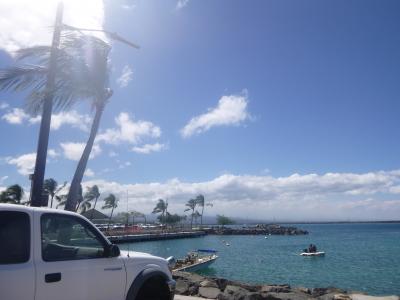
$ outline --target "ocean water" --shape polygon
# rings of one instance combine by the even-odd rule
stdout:
[[[282,284],[287,283],[293,286],[318,287],[334,286],[348,290],[365,292],[372,295],[400,295],[400,223],[390,224],[376,223],[378,224],[300,224],[295,226],[308,230],[311,234],[304,236],[270,236],[266,239],[262,236],[208,236],[197,238],[147,242],[129,244],[130,250],[146,252],[163,257],[173,256],[182,257],[190,250],[202,248],[217,249],[219,257],[215,263],[201,273],[250,283],[271,283]],[[318,250],[327,252],[325,257],[303,257],[298,254],[311,243],[317,244]],[[120,245],[122,249],[128,249],[128,244]],[[230,246],[226,246],[223,241],[229,242]]]

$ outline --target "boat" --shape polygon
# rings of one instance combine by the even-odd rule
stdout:
[[[304,252],[299,255],[303,256],[324,256],[325,254],[325,252],[321,251],[317,251],[319,252]]]
[[[196,271],[203,268],[207,267],[215,261],[219,257],[216,255],[217,251],[216,250],[204,249],[199,249],[194,251],[189,252],[185,258],[181,259],[177,259],[175,266],[173,268],[173,272],[179,271],[192,272]]]

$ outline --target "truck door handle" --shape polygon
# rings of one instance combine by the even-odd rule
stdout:
[[[45,274],[45,282],[48,283],[57,282],[61,280],[61,273],[48,273],[50,274]]]

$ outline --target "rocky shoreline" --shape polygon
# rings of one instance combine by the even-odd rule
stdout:
[[[304,235],[308,234],[308,231],[296,228],[297,227],[291,227],[283,226],[275,224],[261,224],[254,226],[248,226],[240,228],[220,227],[212,227],[203,230],[208,234],[221,235]]]
[[[332,287],[324,288],[316,288],[292,287],[286,284],[280,285],[271,285],[267,284],[259,285],[252,285],[220,278],[206,277],[194,273],[180,272],[176,272],[172,275],[176,281],[176,294],[181,295],[194,296],[208,299],[231,300],[305,300],[309,299],[328,300],[371,300],[375,299],[386,300],[399,300],[398,296],[375,297],[366,295],[362,293],[347,291],[337,288]]]

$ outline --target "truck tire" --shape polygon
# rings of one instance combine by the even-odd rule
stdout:
[[[138,275],[139,276],[135,279],[130,288],[127,295],[127,300],[170,300],[171,298],[170,292],[167,283],[168,278],[164,273],[158,270],[152,269],[146,269]]]

